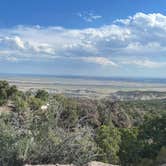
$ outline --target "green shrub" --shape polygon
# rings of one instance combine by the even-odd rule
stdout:
[[[120,133],[117,128],[111,128],[108,126],[103,125],[98,129],[96,137],[96,141],[98,145],[101,150],[100,152],[102,156],[100,158],[102,161],[115,164],[119,163],[119,160],[118,153],[120,149],[119,146],[121,138],[120,137]]]

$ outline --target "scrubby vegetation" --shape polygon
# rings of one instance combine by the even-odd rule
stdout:
[[[97,100],[83,99],[74,99],[65,97],[61,95],[48,94],[45,90],[39,90],[33,93],[29,92],[24,93],[19,91],[15,86],[11,86],[5,81],[0,81],[0,103],[1,107],[6,107],[5,111],[0,112],[0,165],[5,166],[20,166],[26,163],[33,164],[62,163],[72,163],[76,165],[81,166],[92,160],[96,160],[126,166],[155,166],[166,163],[166,100],[132,101],[112,101],[108,99]],[[48,108],[46,109],[41,109],[41,106],[47,104]],[[12,108],[12,110],[8,111],[7,108]]]

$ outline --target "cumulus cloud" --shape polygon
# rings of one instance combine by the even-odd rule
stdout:
[[[165,66],[165,62],[159,63],[155,60],[158,58],[166,62],[166,16],[159,13],[148,14],[140,13],[136,13],[136,14],[125,19],[116,20],[109,25],[105,25],[97,28],[75,29],[66,29],[62,27],[51,27],[29,26],[19,26],[11,28],[0,29],[0,59],[13,60],[52,60],[59,58],[64,60],[68,58],[75,60],[80,60],[89,63],[94,63],[106,66],[132,65],[140,66],[149,68],[150,67],[154,67]],[[100,17],[90,14],[92,20],[99,18]],[[131,60],[134,56],[135,60]]]

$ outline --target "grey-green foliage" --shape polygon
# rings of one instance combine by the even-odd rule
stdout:
[[[156,164],[158,165],[165,164],[166,162],[166,146],[163,146],[160,150],[160,151],[157,156],[156,159]]]
[[[44,112],[40,111],[41,110],[32,111],[25,115],[24,125],[24,129],[23,133],[26,134],[21,134],[20,139],[17,144],[19,147],[19,157],[25,162],[34,164],[47,163],[73,163],[77,165],[82,165],[94,159],[96,159],[97,155],[97,146],[93,138],[94,130],[86,126],[80,128],[79,125],[71,130],[71,127],[70,129],[59,126],[59,119],[63,111],[63,107],[60,103],[55,100],[52,101],[50,101],[50,105],[48,111]]]
[[[59,95],[53,96],[44,91],[39,91],[36,93],[26,93],[20,92],[14,87],[10,87],[7,82],[0,82],[0,102],[2,101],[4,105],[9,100],[16,106],[16,110],[9,111],[4,114],[0,113],[0,165],[5,166],[18,166],[23,163],[42,164],[53,163],[68,164],[72,163],[76,165],[81,166],[89,161],[96,160],[112,163],[126,165],[151,165],[152,163],[159,164],[165,162],[165,150],[163,150],[166,145],[165,139],[166,135],[165,128],[165,117],[162,113],[166,110],[166,100],[121,102],[116,102],[104,100],[77,99],[69,98]],[[48,109],[44,110],[40,109],[44,104],[49,103]],[[144,119],[145,114],[148,118]]]
[[[10,165],[16,166],[16,165],[18,166],[22,164],[21,161],[18,156],[18,151],[17,142],[18,140],[17,135],[14,129],[8,123],[4,121],[6,114],[2,119],[2,115],[1,114],[0,121],[0,165],[3,166],[12,166]]]
[[[17,95],[18,91],[16,87],[17,86],[12,85],[14,86],[10,86],[8,82],[6,81],[0,81],[0,105],[3,105],[4,104],[10,99]]]
[[[47,91],[39,89],[36,93],[35,97],[40,99],[44,101],[47,101],[49,97],[49,93]]]

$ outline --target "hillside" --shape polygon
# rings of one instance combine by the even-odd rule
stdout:
[[[85,165],[89,162],[97,160],[98,161],[117,165],[132,166],[157,166],[165,163],[166,153],[166,104],[165,93],[152,92],[117,92],[118,96],[122,96],[123,100],[115,100],[110,97],[96,100],[95,99],[66,97],[62,95],[49,93],[43,90],[39,90],[35,92],[28,91],[24,92],[18,90],[16,86],[11,86],[5,81],[0,81],[0,130],[0,165],[5,166],[20,166],[26,164],[73,164],[77,166]],[[153,96],[153,99],[145,100],[144,95],[148,96]],[[139,97],[132,100],[132,95],[137,97],[137,93]]]

